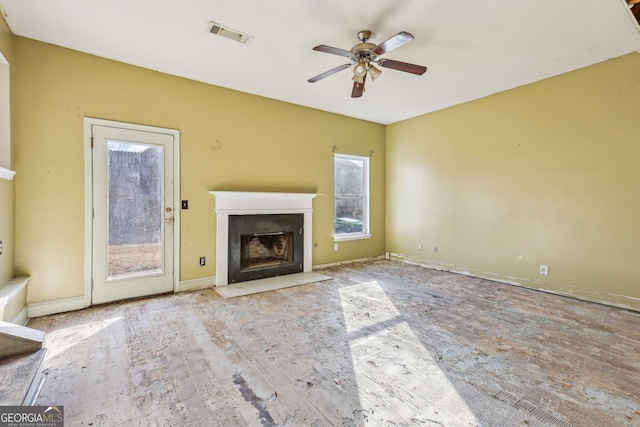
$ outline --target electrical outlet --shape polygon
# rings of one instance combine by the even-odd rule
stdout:
[[[433,247],[433,253],[438,253],[438,247],[439,246],[435,245]]]
[[[422,243],[418,243],[417,246],[418,251],[422,251],[423,247],[423,244]]]
[[[200,266],[205,266],[206,264],[206,257],[200,257],[199,260]]]
[[[548,265],[540,264],[539,269],[539,274],[544,275],[548,275],[549,269]]]
[[[339,246],[338,243],[334,243],[334,251],[338,251],[339,250]]]

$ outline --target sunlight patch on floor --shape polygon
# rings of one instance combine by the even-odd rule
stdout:
[[[53,343],[47,345],[47,358],[52,358],[68,350],[77,344],[81,343],[96,334],[113,325],[113,324],[122,320],[123,316],[117,316],[93,322],[61,328],[48,332],[46,337],[47,343]]]
[[[360,402],[370,421],[395,420],[399,419],[449,423],[462,421],[466,424],[477,424],[477,419],[444,372],[439,367],[435,358],[423,345],[378,283],[371,281],[340,289],[346,329],[348,333],[355,377],[358,385]],[[400,389],[396,384],[405,384]]]

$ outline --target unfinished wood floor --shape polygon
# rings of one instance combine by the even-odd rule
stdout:
[[[376,262],[321,270],[334,280],[226,300],[210,290],[133,301],[31,320],[30,326],[46,331],[48,377],[35,404],[64,404],[67,425],[119,426],[123,425],[206,426],[589,426],[640,425],[640,314],[628,311],[390,261]]]

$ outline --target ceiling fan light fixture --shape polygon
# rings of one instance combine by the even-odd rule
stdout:
[[[367,70],[366,64],[363,62],[359,62],[359,63],[355,65],[353,69],[354,73],[354,77],[355,76],[363,77],[366,74]]]
[[[358,62],[353,68],[354,75],[351,79],[356,82],[364,85],[364,78],[367,72],[367,64],[364,62]]]
[[[381,75],[382,71],[372,65],[370,65],[368,71],[369,74],[372,80],[375,80]]]

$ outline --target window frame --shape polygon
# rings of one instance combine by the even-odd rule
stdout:
[[[348,154],[334,153],[334,157],[333,161],[334,165],[334,204],[333,223],[333,236],[334,242],[354,240],[367,239],[371,238],[370,229],[370,161],[369,157]],[[340,196],[345,196],[336,193],[336,159],[341,159],[362,161],[364,164],[364,174],[363,178],[364,182],[364,194],[361,196],[356,196],[363,199],[363,230],[360,232],[346,233],[335,233],[336,212],[335,208],[337,199]]]
[[[11,151],[10,110],[10,71],[9,64],[0,51],[0,179],[13,180],[16,173],[11,169],[12,165]]]

